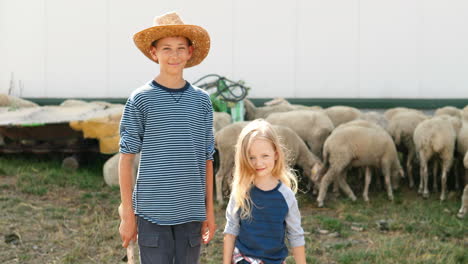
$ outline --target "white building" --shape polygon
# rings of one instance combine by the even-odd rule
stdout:
[[[153,78],[158,73],[158,66],[142,55],[133,44],[131,35],[152,25],[153,17],[175,9],[187,23],[200,25],[209,31],[212,41],[211,53],[202,64],[186,71],[186,80],[193,81],[209,73],[216,73],[234,80],[243,80],[252,88],[250,96],[257,98],[283,97],[292,98],[340,98],[363,99],[367,98],[458,99],[468,99],[468,0],[297,0],[293,1],[253,0],[161,0],[157,1],[141,0],[130,1],[118,0],[0,0],[0,92],[7,92],[13,84],[12,94],[30,98],[125,98],[136,88]]]

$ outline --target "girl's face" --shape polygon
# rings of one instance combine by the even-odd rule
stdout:
[[[262,139],[255,139],[252,143],[249,150],[249,159],[252,165],[256,171],[257,177],[268,177],[272,176],[272,172],[274,168],[277,157],[277,154],[273,146],[269,141]]]
[[[157,41],[156,47],[151,47],[151,54],[154,60],[157,60],[159,64],[162,71],[173,74],[180,73],[184,68],[188,60],[192,57],[193,47],[188,45],[188,40],[183,37],[167,37],[161,39]]]

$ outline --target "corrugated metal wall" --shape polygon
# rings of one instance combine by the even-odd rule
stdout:
[[[31,97],[127,97],[132,90],[154,77],[158,71],[158,66],[147,59],[134,47],[131,37],[134,33],[151,25],[154,16],[177,9],[186,22],[201,25],[210,32],[212,39],[211,53],[202,65],[186,71],[186,80],[193,81],[208,73],[217,73],[236,80],[241,79],[253,88],[251,97],[342,98],[468,98],[468,0],[298,0],[294,1],[246,0],[217,1],[213,0],[162,0],[158,1],[90,0],[0,0],[0,92],[6,92],[10,86],[10,80],[13,72],[15,88],[13,94]]]

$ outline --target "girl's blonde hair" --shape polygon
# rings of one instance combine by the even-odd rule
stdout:
[[[249,159],[249,151],[252,144],[256,139],[261,139],[269,141],[272,145],[277,154],[277,158],[274,167],[272,171],[272,175],[295,192],[297,191],[297,181],[295,176],[287,163],[284,149],[276,132],[270,123],[262,119],[258,119],[249,123],[241,132],[237,141],[236,147],[234,176],[232,186],[232,191],[236,206],[236,209],[240,209],[240,215],[242,219],[250,218],[252,202],[249,194],[256,175],[256,171]]]

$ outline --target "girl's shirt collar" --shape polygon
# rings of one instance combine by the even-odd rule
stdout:
[[[282,182],[278,180],[278,184],[273,189],[269,190],[263,190],[254,185],[253,184],[253,189],[255,189],[256,190],[264,193],[273,192],[279,189],[282,183],[280,183]]]

